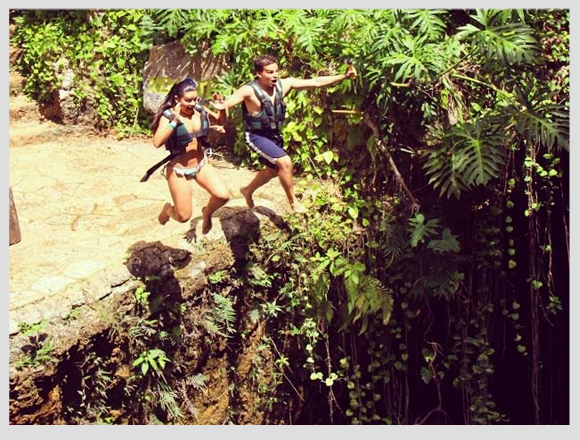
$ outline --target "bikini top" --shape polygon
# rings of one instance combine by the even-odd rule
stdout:
[[[178,154],[184,151],[187,145],[195,138],[199,138],[199,142],[202,147],[206,141],[209,130],[210,123],[207,113],[201,104],[196,104],[195,109],[200,113],[201,125],[200,131],[190,132],[185,125],[181,123],[177,125],[169,139],[167,140],[165,145],[167,150],[174,154]],[[174,118],[173,113],[169,108],[162,113],[171,122]]]

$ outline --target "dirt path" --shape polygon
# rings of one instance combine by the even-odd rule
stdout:
[[[139,241],[160,241],[164,244],[189,249],[200,245],[201,210],[210,196],[196,184],[192,182],[194,211],[191,222],[183,224],[170,220],[164,227],[157,222],[157,216],[164,203],[171,200],[166,182],[158,171],[145,183],[138,182],[145,170],[166,155],[165,150],[156,150],[150,140],[118,140],[96,136],[81,127],[66,127],[40,119],[35,106],[19,93],[10,97],[9,154],[9,184],[13,191],[22,238],[20,242],[9,247],[10,334],[17,332],[19,322],[31,323],[66,315],[72,307],[97,295],[101,284],[113,286],[122,278],[129,276],[123,264],[128,247]],[[213,164],[227,184],[232,197],[228,205],[217,212],[213,230],[203,239],[214,240],[225,235],[220,221],[247,207],[238,187],[253,178],[254,172],[237,168],[230,163],[213,159]],[[256,205],[282,215],[287,211],[286,198],[277,180],[273,180],[256,193]],[[11,73],[11,88],[20,80]]]

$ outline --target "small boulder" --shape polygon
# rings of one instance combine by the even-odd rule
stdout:
[[[190,76],[199,83],[211,80],[217,75],[226,71],[229,67],[224,56],[217,57],[212,54],[211,49],[207,44],[200,48],[197,56],[192,57],[178,40],[162,45],[151,48],[149,59],[145,65],[143,76],[143,104],[145,109],[154,114],[165,98],[169,90],[173,84]]]

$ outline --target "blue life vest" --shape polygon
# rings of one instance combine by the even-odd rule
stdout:
[[[184,151],[186,147],[193,139],[197,138],[201,146],[206,142],[209,131],[210,125],[208,114],[200,103],[197,103],[194,109],[200,113],[201,127],[199,131],[193,132],[189,132],[184,124],[178,124],[169,139],[167,140],[165,145],[167,150],[174,154],[178,154]],[[169,108],[163,112],[163,116],[172,121],[174,117],[173,113]]]
[[[243,118],[245,130],[250,132],[259,131],[279,131],[283,124],[285,119],[286,105],[283,100],[282,86],[279,79],[276,83],[274,104],[259,85],[256,80],[248,83],[261,103],[261,111],[256,115],[251,115],[247,110],[245,103],[242,103]]]

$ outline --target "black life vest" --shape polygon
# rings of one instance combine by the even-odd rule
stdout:
[[[199,103],[193,108],[200,113],[201,126],[200,130],[192,133],[187,130],[185,124],[178,124],[169,139],[167,140],[165,145],[167,150],[173,154],[177,154],[183,151],[185,148],[193,139],[198,138],[198,141],[202,147],[206,142],[209,131],[210,125],[209,117],[202,104]],[[169,108],[163,112],[163,116],[172,121],[174,117],[173,113]]]
[[[247,110],[245,103],[242,103],[243,118],[245,130],[250,132],[257,131],[279,131],[285,121],[286,105],[283,100],[282,86],[280,80],[276,81],[275,94],[275,99],[273,104],[262,88],[258,84],[256,80],[247,83],[252,88],[256,96],[261,103],[261,111],[256,115],[251,115]]]

